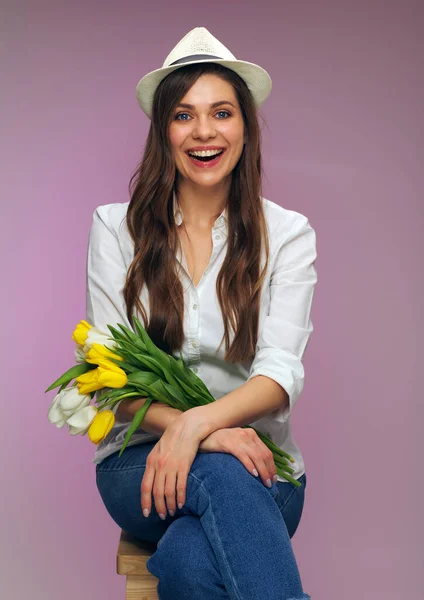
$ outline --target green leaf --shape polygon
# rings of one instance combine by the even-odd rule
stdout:
[[[162,367],[160,363],[157,359],[153,358],[146,354],[145,355],[141,355],[137,354],[136,356],[145,367],[147,369],[155,373],[159,376],[162,377],[163,375],[163,371]]]
[[[106,396],[109,398],[114,398],[124,393],[133,391],[131,387],[127,385],[120,388],[114,388],[106,387],[102,388],[96,392],[97,396],[97,401],[102,401]]]
[[[87,362],[84,362],[79,364],[72,367],[48,387],[45,391],[45,393],[59,386],[62,386],[62,389],[71,381],[77,377],[97,367],[98,366]]]
[[[208,395],[200,393],[189,384],[187,386],[181,379],[179,382],[181,387],[188,397],[187,401],[190,403],[190,399],[192,400],[194,405],[197,406],[207,404],[215,400],[214,399],[209,392]]]
[[[131,397],[136,397],[140,398],[140,394],[137,392],[133,392],[131,393],[127,393],[112,399],[108,399],[101,404],[101,408],[102,410],[106,407],[112,407],[119,402],[124,399]]]
[[[133,419],[130,427],[127,433],[122,447],[119,453],[118,458],[120,458],[122,454],[129,442],[132,435],[137,429],[140,425],[143,420],[146,413],[148,409],[151,405],[154,398],[148,397],[142,407],[138,410]]]
[[[132,356],[138,352],[144,352],[144,350],[140,350],[140,348],[134,344],[129,341],[125,340],[123,340],[118,343],[117,342],[117,347],[115,350],[116,353],[125,356],[127,355]]]
[[[133,318],[135,325],[136,330],[139,336],[145,345],[147,351],[150,356],[160,362],[163,362],[163,358],[161,355],[160,350],[153,342],[149,336],[144,328],[135,316]]]
[[[129,341],[144,352],[148,351],[147,350],[143,341],[140,337],[123,325],[119,323],[118,325],[123,332]]]
[[[125,344],[129,344],[131,349],[131,353],[134,353],[135,349],[145,352],[145,348],[144,345],[138,337],[134,333],[130,331],[122,325],[118,323],[118,326],[125,332],[122,333],[110,325],[107,327],[112,331],[116,345],[115,352],[120,353],[121,349]]]
[[[119,326],[122,331],[122,333],[117,329],[108,323],[107,326],[116,341],[120,339],[125,339],[131,340],[130,333],[128,329],[119,323],[117,324]]]
[[[169,362],[169,369],[173,376],[182,376],[180,375],[184,373],[184,363],[181,364],[180,359],[176,360],[175,359],[170,361]]]
[[[156,381],[152,383],[149,387],[149,392],[153,395],[154,399],[164,403],[172,407],[171,401],[172,402],[169,398],[166,390],[161,379],[157,379]]]
[[[170,368],[166,369],[164,369],[164,373],[163,374],[165,379],[167,383],[175,387],[178,386],[177,378],[173,376],[173,375]]]
[[[180,381],[183,381],[186,385],[190,385],[192,382],[191,374],[193,373],[185,364],[182,359],[174,360],[170,362],[170,370],[175,381],[178,386]]]
[[[117,350],[120,353],[126,352],[132,355],[139,353],[143,354],[146,353],[146,349],[139,339],[139,343],[137,343],[124,339],[117,342]]]
[[[149,371],[137,371],[128,375],[128,384],[137,385],[150,385],[158,379],[158,375]]]
[[[190,406],[181,391],[177,388],[171,385],[166,382],[163,382],[163,386],[164,386],[169,396],[173,399],[175,403],[174,407],[184,411],[189,410]]]
[[[178,359],[174,359],[174,361],[171,361],[170,365],[173,370],[173,373],[176,374],[184,373],[185,375],[185,364],[180,351],[180,355]]]
[[[152,341],[147,332],[135,315],[133,318],[135,323],[136,329],[144,343],[146,348],[146,352],[153,358],[158,361],[161,366],[163,370],[169,370],[169,366],[171,361],[175,361],[174,357],[170,354],[166,352],[161,349]]]
[[[107,357],[107,361],[108,360],[112,362],[122,369],[129,372],[129,373],[136,372],[139,368],[137,364],[134,365],[128,362],[127,362],[117,359],[111,357]]]

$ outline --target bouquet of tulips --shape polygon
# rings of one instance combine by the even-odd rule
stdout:
[[[141,424],[146,413],[152,402],[157,401],[182,411],[210,403],[215,400],[203,382],[184,362],[181,356],[178,360],[155,345],[134,315],[135,333],[119,323],[119,330],[107,324],[112,336],[82,319],[75,329],[71,338],[76,342],[75,358],[78,364],[72,367],[47,388],[46,392],[59,387],[59,391],[48,410],[48,421],[60,428],[67,424],[71,435],[87,435],[93,443],[98,444],[108,435],[115,421],[115,415],[111,409],[123,399],[133,397],[145,397],[146,401],[134,416],[119,454],[124,451],[132,435]],[[295,470],[288,465],[295,460],[278,447],[266,436],[255,429],[259,438],[272,451],[277,473],[297,487],[301,484],[290,476]],[[97,405],[90,404],[99,389],[104,391],[95,401]]]

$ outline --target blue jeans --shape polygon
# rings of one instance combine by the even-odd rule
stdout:
[[[227,453],[197,453],[187,478],[186,501],[182,509],[177,508],[174,518],[168,514],[163,522],[157,514],[153,496],[151,512],[147,519],[141,513],[141,485],[148,455],[157,441],[126,447],[120,459],[117,451],[96,465],[96,483],[106,509],[118,526],[140,540],[158,543],[156,551],[147,561],[147,570],[159,579],[158,592],[160,600],[296,600],[310,600],[310,596],[304,593],[290,538],[294,535],[300,521],[303,508],[306,483],[306,473],[299,480],[302,485],[298,488],[288,482],[273,483],[270,489],[260,479],[253,476],[237,458]]]

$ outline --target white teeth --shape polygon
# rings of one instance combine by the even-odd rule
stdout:
[[[212,150],[210,151],[189,151],[188,153],[191,155],[196,156],[200,156],[204,157],[209,156],[214,156],[224,151],[222,150]]]

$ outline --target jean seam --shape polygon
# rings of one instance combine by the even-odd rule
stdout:
[[[146,468],[146,464],[142,465],[139,465],[124,467],[99,468],[97,469],[97,473],[102,472],[106,472],[106,473],[114,471],[129,471],[133,470]]]
[[[209,502],[209,506],[211,513],[212,520],[219,542],[221,549],[221,553],[224,559],[234,587],[234,590],[239,600],[243,600],[238,589],[237,584],[231,570],[225,551],[222,541],[219,535],[218,529],[216,525],[216,521],[214,512],[213,512],[209,494],[204,487],[202,481],[190,474],[188,475],[191,476],[195,479],[200,483],[199,487],[207,497]]]

